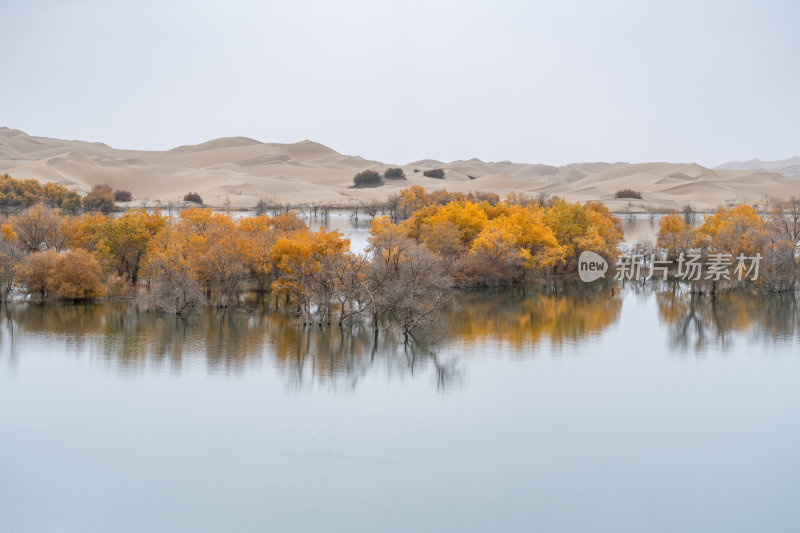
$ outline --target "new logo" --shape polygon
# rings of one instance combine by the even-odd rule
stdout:
[[[580,255],[578,261],[578,272],[581,280],[588,283],[604,277],[606,272],[608,271],[608,262],[600,255],[590,251],[583,251]]]

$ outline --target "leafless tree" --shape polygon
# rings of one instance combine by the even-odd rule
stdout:
[[[16,233],[19,244],[28,252],[32,252],[49,249],[63,248],[64,242],[64,236],[60,234],[61,218],[54,210],[38,205],[26,210],[11,218],[10,222]]]
[[[768,217],[768,222],[770,229],[782,238],[792,243],[796,254],[800,248],[800,198],[793,196],[788,199],[771,199],[769,203],[770,207],[770,213]]]

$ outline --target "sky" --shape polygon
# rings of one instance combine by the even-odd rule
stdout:
[[[591,161],[652,161],[695,162],[711,166],[730,160],[781,159],[800,154],[800,1],[481,1],[293,1],[149,2],[0,0],[4,44],[0,69],[0,124],[39,136],[104,142],[118,148],[161,150],[227,136],[247,136],[266,142],[317,141],[346,154],[397,164],[428,158],[446,161],[476,157],[485,160],[556,164]]]

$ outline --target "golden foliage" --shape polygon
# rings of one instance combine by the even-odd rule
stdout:
[[[57,292],[61,297],[71,299],[89,299],[101,297],[105,294],[105,288],[103,284],[103,276],[101,266],[95,257],[87,251],[82,249],[76,249],[59,256],[54,279]]]

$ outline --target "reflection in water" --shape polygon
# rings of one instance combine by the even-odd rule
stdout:
[[[443,389],[458,381],[457,362],[442,355],[439,339],[430,335],[402,336],[390,331],[375,332],[361,325],[344,328],[300,328],[285,315],[208,309],[187,318],[158,315],[141,310],[134,304],[110,303],[78,305],[51,305],[19,304],[6,309],[0,321],[0,356],[7,355],[12,362],[23,353],[29,343],[45,337],[48,351],[57,347],[69,354],[88,353],[129,372],[145,369],[148,365],[165,366],[176,372],[193,362],[186,358],[197,358],[211,371],[240,372],[266,358],[287,374],[294,386],[299,387],[316,382],[354,386],[371,368],[382,367],[391,378],[429,370],[438,388]]]
[[[340,328],[301,328],[282,314],[207,309],[186,319],[141,311],[134,303],[59,305],[16,304],[0,312],[0,355],[11,365],[29,349],[71,355],[88,354],[94,361],[131,373],[154,367],[180,372],[190,365],[203,367],[212,372],[237,373],[264,362],[274,365],[296,389],[322,384],[352,389],[367,373],[383,372],[388,380],[424,377],[441,390],[461,383],[463,370],[458,358],[464,353],[498,353],[497,346],[512,354],[529,354],[543,342],[557,351],[564,343],[583,343],[619,321],[624,298],[607,285],[567,283],[554,286],[473,291],[466,293],[444,313],[440,331],[406,337],[390,330],[377,333],[362,325]],[[668,325],[671,347],[700,350],[712,342],[724,347],[743,334],[769,342],[786,342],[795,338],[800,328],[797,295],[768,295],[740,290],[711,296],[693,294],[679,285],[631,285],[624,292],[657,303],[659,321]]]
[[[568,341],[578,341],[589,335],[596,334],[617,321],[622,307],[622,298],[612,293],[610,287],[600,284],[585,285],[577,283],[560,284],[550,287],[508,289],[472,292],[463,297],[461,306],[451,311],[449,318],[451,336],[465,342],[474,342],[486,339],[505,343],[518,348],[532,348],[546,338],[556,346]]]
[[[766,294],[757,290],[738,290],[718,293],[715,297],[709,294],[692,294],[685,285],[671,284],[656,293],[659,318],[670,327],[670,343],[676,348],[701,350],[709,344],[714,343],[725,348],[734,341],[734,337],[745,334],[754,339],[767,343],[786,343],[795,338],[800,330],[800,314],[798,310],[798,298],[796,293]]]
[[[600,286],[589,287],[568,284],[552,288],[508,289],[467,293],[445,313],[439,330],[407,337],[392,331],[375,332],[362,325],[340,328],[301,328],[284,315],[265,312],[224,311],[210,308],[187,318],[158,315],[141,310],[133,303],[54,305],[18,304],[7,309],[0,325],[0,353],[15,355],[35,338],[47,337],[47,350],[56,346],[69,354],[88,353],[95,359],[131,372],[153,366],[179,371],[194,358],[211,371],[238,372],[265,359],[286,374],[295,388],[319,382],[352,388],[367,372],[381,371],[391,380],[426,373],[440,390],[460,382],[458,355],[461,348],[483,342],[499,342],[514,347],[530,348],[546,339],[555,345],[596,333],[617,320],[621,307],[621,299]]]

